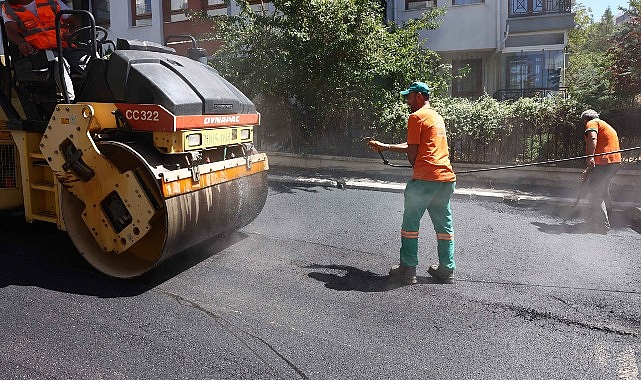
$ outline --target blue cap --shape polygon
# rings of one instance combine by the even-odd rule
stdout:
[[[428,86],[428,85],[423,82],[418,82],[418,81],[412,83],[407,90],[401,91],[400,94],[404,96],[409,95],[410,92],[418,92],[429,95],[430,90]]]

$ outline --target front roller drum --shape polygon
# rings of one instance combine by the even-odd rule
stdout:
[[[98,270],[112,277],[129,278],[140,276],[171,256],[223,233],[237,229],[249,223],[256,218],[264,206],[267,195],[267,171],[261,171],[187,193],[164,198],[157,180],[145,158],[126,145],[111,142],[98,144],[101,153],[118,167],[123,172],[130,170],[135,171],[144,185],[149,197],[153,199],[156,206],[156,211],[149,221],[150,229],[145,235],[123,252],[105,252],[98,244],[82,217],[85,207],[84,203],[65,189],[62,196],[62,212],[67,231],[76,248],[89,263]]]

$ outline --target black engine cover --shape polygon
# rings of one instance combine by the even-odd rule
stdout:
[[[156,104],[162,106],[175,115],[228,114],[256,113],[255,106],[251,100],[221,76],[212,67],[186,57],[163,52],[136,50],[117,50],[102,62],[89,62],[102,67],[93,73],[90,66],[85,88],[77,100],[84,101],[117,102],[135,104]]]

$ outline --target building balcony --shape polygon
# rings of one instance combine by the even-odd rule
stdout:
[[[549,31],[570,30],[574,25],[574,15],[570,9],[571,0],[510,0],[510,11],[507,23],[509,29],[509,33],[513,34]]]
[[[571,7],[572,3],[571,0],[509,0],[509,17],[540,16],[538,15],[553,14],[571,13]]]

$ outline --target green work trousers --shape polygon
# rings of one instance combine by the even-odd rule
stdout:
[[[420,222],[426,210],[429,214],[437,237],[437,246],[439,265],[452,270],[456,268],[454,258],[454,246],[452,217],[450,203],[450,197],[455,188],[456,182],[436,182],[412,179],[407,183],[404,193],[404,209],[401,236],[400,263],[406,266],[416,266],[418,262],[418,237],[420,226]]]

